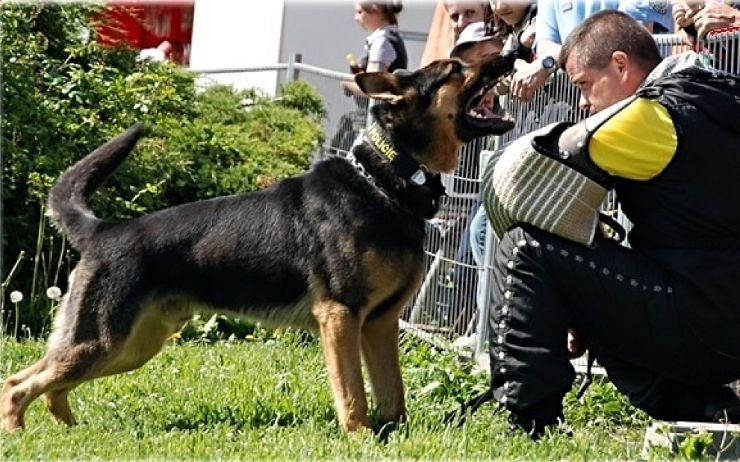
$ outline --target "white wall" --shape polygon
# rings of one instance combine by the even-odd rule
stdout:
[[[278,64],[280,60],[280,38],[283,19],[284,2],[280,0],[195,0],[193,30],[190,61],[190,67],[195,70],[229,69]],[[258,72],[260,73],[224,74],[211,77],[222,83],[231,83],[238,87],[258,87],[271,94],[275,92],[276,76],[274,72]]]

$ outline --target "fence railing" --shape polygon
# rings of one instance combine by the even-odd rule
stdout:
[[[486,237],[485,256],[483,265],[475,265],[468,240],[470,221],[479,204],[479,165],[480,151],[501,149],[514,140],[536,129],[557,121],[579,121],[587,115],[578,108],[579,92],[562,72],[555,73],[531,102],[525,103],[513,98],[503,98],[503,105],[516,121],[514,129],[502,136],[489,139],[478,139],[461,149],[459,165],[453,173],[445,175],[443,179],[448,195],[442,199],[439,214],[427,222],[427,234],[424,246],[426,274],[419,289],[404,311],[402,317],[402,327],[428,340],[473,356],[485,352],[487,316],[490,307],[491,259],[495,241],[490,234]],[[296,79],[308,82],[323,96],[328,115],[322,123],[327,137],[318,157],[335,154],[342,155],[348,151],[367,119],[367,98],[347,94],[339,83],[352,80],[352,74],[339,73],[301,63],[292,58],[289,64],[241,69],[225,69],[201,73],[201,84],[238,82],[246,75],[253,77],[261,74],[277,88],[282,83]],[[740,31],[727,31],[708,37],[701,45],[701,52],[706,62],[718,69],[740,74]],[[657,35],[656,40],[663,57],[688,50],[681,37],[676,35]],[[614,196],[610,195],[606,205],[624,225],[628,225],[621,216]],[[482,298],[477,299],[478,284],[482,285]]]

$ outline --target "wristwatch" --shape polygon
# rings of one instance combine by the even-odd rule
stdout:
[[[551,56],[544,56],[546,57],[542,58],[541,63],[542,67],[550,73],[552,73],[558,69],[558,65],[556,59]]]

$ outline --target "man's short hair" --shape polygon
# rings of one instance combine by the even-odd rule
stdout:
[[[614,10],[606,10],[594,14],[588,17],[571,32],[566,39],[561,49],[559,60],[564,65],[571,54],[576,53],[579,65],[590,68],[601,69],[607,65],[615,51],[621,51],[625,53],[647,71],[652,70],[661,60],[660,53],[654,39],[645,27],[625,13]]]

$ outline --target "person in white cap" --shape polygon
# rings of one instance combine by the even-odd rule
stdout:
[[[469,24],[461,33],[449,56],[459,58],[468,63],[473,63],[493,54],[502,52],[503,44],[501,38],[490,35],[486,35],[486,26],[484,21]]]

